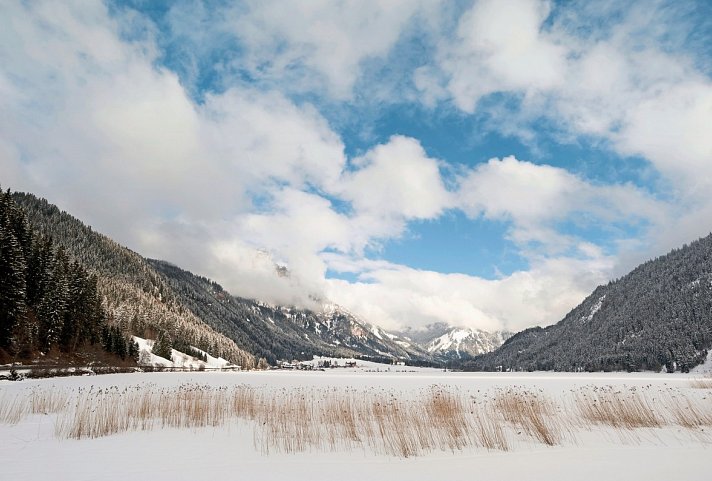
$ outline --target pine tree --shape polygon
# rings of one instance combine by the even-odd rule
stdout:
[[[30,256],[27,263],[27,305],[35,308],[41,303],[42,299],[46,292],[51,274],[51,264],[53,255],[52,242],[51,238],[40,236],[34,236],[30,250]]]
[[[13,333],[18,322],[25,316],[26,310],[26,265],[21,245],[13,228],[14,205],[9,191],[0,197],[0,348],[8,350],[11,346]]]
[[[165,332],[160,332],[157,337],[152,348],[152,353],[160,357],[162,357],[170,361],[172,358],[172,344],[170,339]]]
[[[136,362],[140,361],[139,360],[140,352],[140,348],[137,342],[132,339],[129,339],[128,344],[128,357]]]
[[[41,326],[41,341],[43,349],[47,350],[59,345],[64,324],[64,320],[69,296],[68,276],[68,261],[64,250],[61,246],[53,256],[50,276],[46,292],[39,307],[39,315]]]
[[[98,341],[101,330],[106,321],[106,315],[99,295],[97,285],[98,281],[97,276],[93,274],[89,276],[87,283],[86,296],[88,315],[84,326],[86,339],[92,344]]]

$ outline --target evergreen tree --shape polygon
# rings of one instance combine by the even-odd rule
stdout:
[[[157,337],[152,348],[152,353],[158,356],[166,359],[170,361],[172,357],[172,344],[170,339],[165,332],[160,332]]]
[[[42,348],[48,350],[55,346],[59,346],[64,325],[65,315],[69,298],[68,267],[68,261],[64,249],[60,247],[56,252],[52,260],[51,272],[46,291],[39,306],[39,317],[41,329],[40,333]]]
[[[27,305],[35,308],[39,305],[43,297],[46,293],[51,275],[52,261],[53,257],[52,238],[41,236],[35,236],[31,245],[31,253],[27,263]]]
[[[139,344],[132,339],[129,339],[128,344],[128,357],[136,362],[140,361],[139,360],[140,352]]]
[[[0,348],[7,350],[11,348],[12,336],[16,326],[25,315],[26,305],[26,265],[21,244],[14,229],[14,218],[17,217],[9,191],[0,196]]]

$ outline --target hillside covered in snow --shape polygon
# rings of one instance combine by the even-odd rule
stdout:
[[[600,286],[560,322],[545,328],[537,327],[528,329],[512,336],[497,350],[479,357],[465,364],[467,368],[477,370],[508,370],[607,371],[618,370],[687,371],[705,360],[712,345],[712,234],[641,265],[625,276],[604,286]]]

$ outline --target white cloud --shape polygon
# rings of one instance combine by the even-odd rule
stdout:
[[[641,155],[648,160],[675,185],[682,198],[690,191],[699,192],[711,185],[712,136],[706,133],[712,122],[712,79],[696,70],[692,57],[678,51],[671,52],[663,43],[666,17],[658,12],[655,4],[649,6],[633,5],[623,10],[622,19],[612,19],[606,39],[599,36],[582,37],[570,27],[571,14],[565,5],[556,7],[564,12],[550,22],[551,3],[537,0],[515,2],[477,1],[460,19],[456,35],[452,38],[443,37],[440,42],[439,55],[433,64],[417,71],[416,84],[425,90],[426,101],[432,104],[432,98],[448,96],[465,112],[473,112],[481,98],[493,93],[506,93],[520,96],[519,107],[494,115],[495,127],[508,134],[517,133],[526,140],[531,140],[531,124],[547,119],[574,135],[592,135],[606,139],[623,155]]]
[[[582,220],[589,225],[607,225],[613,222],[638,223],[659,223],[669,219],[668,206],[654,199],[631,184],[609,185],[594,185],[561,168],[521,161],[511,156],[503,159],[491,159],[468,172],[461,180],[458,192],[458,205],[470,216],[475,218],[481,215],[492,220],[511,221],[510,239],[526,248],[529,243],[536,242],[553,254],[582,246],[575,237],[560,233],[556,226],[556,222]]]
[[[712,185],[712,81],[696,79],[678,84],[640,102],[627,113],[624,126],[615,137],[617,146],[624,152],[634,155],[643,155],[679,187],[686,190],[682,195],[705,200],[709,200],[709,192]]]
[[[358,222],[363,226],[370,224],[375,236],[397,235],[402,231],[404,222],[413,219],[431,219],[437,217],[452,204],[451,194],[446,188],[440,173],[438,161],[429,157],[416,139],[400,136],[392,136],[387,143],[375,147],[362,156],[351,161],[355,170],[343,174],[337,193],[343,198],[351,202]]]
[[[328,280],[328,297],[351,308],[353,312],[393,330],[408,326],[419,328],[438,321],[476,328],[492,330],[501,329],[519,330],[534,325],[547,325],[558,321],[599,283],[605,282],[613,260],[602,255],[585,260],[568,258],[550,259],[535,263],[529,270],[516,272],[501,279],[489,280],[461,274],[448,274],[417,270],[397,265],[373,266],[362,274],[364,282],[350,283],[338,280]]]
[[[615,261],[594,244],[560,232],[556,222],[608,223],[669,222],[677,212],[628,184],[598,185],[560,169],[510,158],[493,159],[461,174],[457,189],[447,184],[442,173],[452,167],[428,155],[416,139],[397,135],[349,160],[342,141],[314,106],[289,99],[288,94],[262,86],[327,90],[331,96],[348,98],[367,58],[387,56],[412,18],[434,6],[410,2],[250,3],[244,11],[227,12],[226,23],[246,44],[245,68],[266,81],[257,88],[238,83],[195,102],[176,74],[158,65],[157,47],[150,38],[128,43],[118,34],[128,19],[111,17],[103,4],[33,2],[3,4],[0,25],[0,158],[3,186],[38,193],[143,254],[167,259],[224,283],[234,293],[279,302],[311,305],[312,298],[325,295],[374,321],[393,327],[442,321],[487,328],[518,328],[555,321],[615,269]],[[710,113],[709,81],[697,75],[677,84],[678,77],[690,69],[657,52],[642,58],[619,46],[626,36],[593,46],[562,46],[561,37],[542,27],[549,5],[527,1],[507,10],[501,2],[478,3],[461,18],[455,45],[443,43],[439,64],[419,69],[417,85],[429,94],[429,103],[450,94],[462,109],[472,112],[481,96],[502,90],[524,93],[523,109],[511,122],[530,121],[544,104],[574,131],[609,137],[619,150],[649,157],[659,169],[689,187],[699,183],[695,199],[701,199],[709,178],[710,139],[703,138]],[[527,257],[532,267],[492,281],[466,275],[428,272],[363,257],[367,247],[405,234],[409,221],[436,219],[451,208],[509,225],[509,237]],[[701,229],[710,212],[708,203],[676,221],[681,231]],[[325,278],[326,269],[358,275],[361,282],[351,283]],[[290,276],[276,276],[275,262],[289,265]],[[607,57],[607,71],[599,75],[593,67]],[[631,57],[649,66],[631,69]],[[545,250],[529,249],[534,242],[543,243]],[[668,235],[658,245],[674,242]]]
[[[538,128],[555,126],[560,140],[574,142],[583,137],[603,142],[623,156],[643,156],[660,175],[660,181],[668,197],[667,205],[646,201],[629,186],[588,188],[578,197],[545,182],[558,182],[570,190],[581,183],[567,174],[529,177],[521,167],[519,183],[542,182],[542,190],[532,186],[529,192],[537,202],[530,203],[506,190],[519,188],[514,177],[501,190],[484,181],[473,191],[499,201],[486,204],[471,199],[469,210],[480,210],[485,216],[498,217],[505,212],[521,225],[517,215],[533,219],[555,206],[558,213],[588,205],[589,209],[601,203],[613,211],[630,204],[629,213],[642,208],[641,217],[654,222],[644,243],[652,247],[639,251],[638,260],[659,252],[660,246],[670,244],[662,239],[671,229],[680,242],[706,234],[709,226],[688,220],[700,218],[712,203],[708,193],[712,185],[712,136],[707,133],[712,122],[712,80],[697,68],[693,52],[683,50],[691,31],[669,23],[672,11],[659,4],[596,5],[595,12],[579,9],[586,4],[556,5],[556,14],[551,16],[552,4],[544,1],[500,2],[478,0],[459,19],[455,35],[442,34],[434,62],[415,71],[415,85],[422,90],[425,105],[437,105],[435,100],[452,100],[459,109],[470,114],[480,107],[479,100],[492,93],[504,93],[513,102],[489,104],[487,128],[513,135],[536,147]],[[590,28],[592,12],[605,26]],[[534,237],[549,236],[551,232],[538,226]],[[493,173],[483,167],[475,175],[481,178]],[[515,236],[528,233],[514,230]],[[547,169],[536,169],[543,175]]]
[[[467,112],[473,112],[480,98],[494,92],[520,90],[528,94],[558,86],[564,76],[566,49],[554,42],[542,28],[542,23],[549,14],[549,4],[532,0],[521,0],[514,2],[499,2],[495,0],[483,0],[475,3],[460,19],[454,41],[441,41],[439,64],[447,77],[446,86],[458,107]],[[430,88],[429,82],[419,78],[420,88]]]
[[[18,5],[5,18],[14,18],[5,27],[3,76],[6,94],[0,101],[3,113],[1,121],[1,139],[16,160],[4,179],[15,187],[46,193],[80,216],[94,219],[109,232],[134,246],[130,226],[153,216],[182,216],[182,220],[220,219],[251,208],[248,191],[262,196],[274,183],[296,185],[334,183],[345,162],[342,143],[312,106],[296,106],[279,94],[236,89],[208,97],[203,105],[196,105],[188,96],[173,72],[155,67],[152,44],[130,44],[119,40],[117,22],[109,18],[106,9],[38,2],[26,7]],[[134,218],[138,212],[146,217]]]
[[[349,98],[361,72],[361,63],[369,59],[386,57],[414,16],[423,11],[433,11],[439,2],[400,0],[384,2],[338,1],[318,0],[305,2],[253,1],[220,12],[220,17],[212,20],[220,23],[220,30],[230,32],[238,38],[246,53],[237,61],[236,69],[249,71],[251,75],[264,82],[278,84],[283,88],[312,91],[325,88],[335,98]],[[186,22],[185,16],[180,15],[180,22]]]
[[[120,241],[150,256],[167,259],[222,280],[238,293],[283,302],[303,302],[320,293],[326,267],[318,253],[328,248],[344,252],[358,252],[375,239],[401,235],[408,219],[435,217],[448,199],[435,160],[429,158],[415,140],[397,136],[354,161],[358,168],[348,174],[341,140],[312,106],[295,104],[281,94],[238,87],[207,96],[201,105],[193,102],[173,72],[155,66],[154,47],[149,43],[126,43],[118,37],[119,25],[102,6],[85,12],[80,5],[39,3],[25,6],[12,5],[3,46],[3,99],[2,159],[4,183],[43,195]],[[341,196],[355,207],[351,215],[338,214],[320,193]],[[275,277],[274,262],[288,263],[292,274],[288,279]]]
[[[244,188],[259,190],[269,179],[299,187],[309,184],[328,191],[337,182],[345,163],[342,142],[319,113],[309,105],[298,107],[276,91],[264,93],[247,88],[232,88],[221,95],[209,95],[202,111],[205,119],[203,126],[207,150],[240,173]]]

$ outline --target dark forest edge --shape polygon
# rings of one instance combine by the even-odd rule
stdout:
[[[63,247],[55,244],[52,239],[37,232],[29,225],[25,213],[14,201],[9,190],[0,195],[0,362],[42,359],[46,362],[73,365],[91,362],[113,366],[134,364],[138,356],[138,345],[124,332],[109,323],[97,289],[97,276],[88,272],[79,262],[70,259]]]

